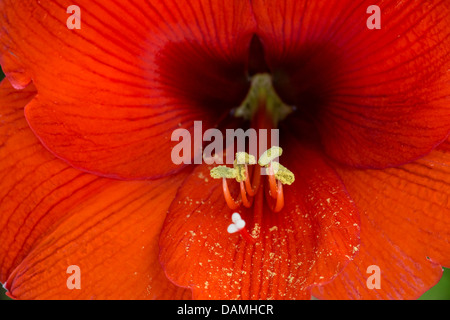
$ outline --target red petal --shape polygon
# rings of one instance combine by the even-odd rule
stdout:
[[[168,207],[183,177],[147,182],[120,182],[82,173],[72,168],[62,161],[57,159],[44,149],[28,127],[23,114],[23,106],[36,94],[33,86],[17,92],[5,81],[0,84],[0,104],[2,119],[0,130],[0,211],[0,281],[4,283],[11,296],[21,299],[88,299],[92,298],[105,299],[181,298],[186,297],[186,292],[172,285],[164,275],[158,261],[158,236]],[[82,290],[68,290],[66,282],[69,275],[65,272],[70,265],[79,265],[82,273]]]
[[[78,168],[110,177],[129,178],[154,178],[171,172],[179,168],[170,160],[171,149],[176,143],[170,143],[172,131],[179,128],[192,129],[194,120],[203,120],[204,127],[212,127],[228,109],[240,104],[246,93],[248,84],[245,72],[248,55],[247,51],[254,28],[248,1],[229,1],[110,1],[107,6],[101,1],[77,1],[81,11],[81,30],[69,30],[65,24],[70,15],[66,13],[66,1],[54,0],[40,3],[33,1],[4,1],[1,6],[0,23],[7,32],[0,32],[0,51],[8,78],[18,83],[27,82],[18,78],[16,70],[22,70],[33,79],[39,94],[26,109],[27,119],[36,134],[53,153]]]
[[[381,30],[368,30],[367,20],[371,15],[365,13],[373,1],[334,0],[313,2],[289,0],[262,0],[252,2],[259,29],[258,33],[266,51],[268,63],[274,74],[278,89],[284,99],[296,104],[301,115],[311,117],[319,130],[322,142],[330,155],[341,162],[355,166],[382,168],[406,163],[425,155],[446,138],[450,127],[450,59],[450,25],[448,21],[450,6],[448,1],[376,1],[381,10]]]
[[[285,188],[285,208],[276,215],[269,210],[263,199],[254,203],[264,204],[261,212],[252,209],[238,210],[246,221],[249,232],[259,234],[258,241],[253,245],[242,239],[239,234],[227,234],[233,211],[225,204],[221,181],[212,180],[209,175],[210,167],[204,165],[197,167],[181,188],[169,211],[161,237],[161,261],[168,277],[178,285],[192,288],[195,299],[309,299],[309,286],[328,281],[337,275],[352,257],[354,250],[359,244],[359,228],[358,215],[342,184],[333,170],[325,163],[320,154],[294,141],[289,141],[289,154],[283,157],[285,163],[296,175],[296,180],[292,186]],[[236,192],[237,183],[230,182],[232,192]]]
[[[12,297],[23,299],[180,299],[191,297],[190,291],[175,286],[167,280],[161,268],[158,258],[159,249],[158,242],[160,230],[168,207],[179,184],[180,178],[149,183],[139,182],[119,182],[69,211],[66,215],[31,251],[9,276],[6,286]],[[70,276],[66,271],[71,264],[80,267],[81,290],[68,290],[67,281]]]
[[[318,290],[317,295],[327,298],[336,299],[358,298],[363,299],[416,299],[437,282],[443,273],[440,265],[450,266],[450,206],[448,200],[450,196],[450,143],[446,142],[439,150],[434,151],[426,157],[413,163],[395,169],[379,170],[356,170],[340,169],[339,172],[362,214],[361,231],[361,248],[359,256],[352,262],[336,280]],[[366,272],[369,265],[378,265],[381,270],[381,290],[369,290],[366,285],[366,279],[371,275]]]

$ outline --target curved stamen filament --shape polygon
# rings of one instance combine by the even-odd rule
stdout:
[[[255,203],[261,202],[255,199],[262,188],[264,190],[261,195],[265,194],[270,210],[274,212],[280,212],[283,208],[285,203],[284,201],[283,184],[291,185],[295,181],[295,177],[293,173],[279,163],[271,160],[275,156],[281,154],[281,148],[277,149],[273,147],[267,151],[267,159],[260,160],[257,164],[252,155],[242,152],[236,154],[236,158],[233,169],[226,166],[220,166],[213,168],[210,172],[211,177],[218,179],[222,178],[223,182],[223,189],[224,197],[228,206],[232,210],[236,210],[242,205],[247,208],[251,208]],[[236,201],[230,192],[227,179],[235,179],[239,184],[241,197]],[[268,186],[261,188],[261,170],[266,169]],[[249,165],[256,165],[250,170]]]
[[[246,164],[245,166],[245,170],[246,174],[245,185],[246,190],[249,196],[254,196],[255,194],[255,193],[252,186],[250,182],[248,166]]]
[[[277,181],[275,177],[273,167],[271,163],[268,168],[268,172],[269,174],[268,179],[269,181],[270,195],[273,199],[277,199],[278,195],[277,185]]]
[[[248,195],[252,197],[255,196],[259,186],[260,182],[260,171],[261,169],[258,165],[253,171],[253,181],[251,184],[250,180],[250,176],[249,172],[248,167],[249,166],[245,165],[246,175],[245,185],[246,189]]]
[[[227,179],[225,178],[223,178],[223,189],[224,197],[229,208],[233,210],[235,210],[239,207],[239,203],[234,200],[230,193],[228,186]]]
[[[242,182],[244,181],[240,182],[240,186],[241,196],[242,202],[245,207],[249,208],[251,207],[253,203],[253,199],[251,197],[250,201],[247,196],[246,188],[244,182]]]
[[[281,211],[283,209],[284,205],[284,199],[283,186],[281,182],[279,181],[278,180],[277,196],[275,205],[272,211],[276,213]]]
[[[277,189],[275,195],[275,199],[270,195],[268,194],[271,192],[270,189],[266,189],[266,197],[269,207],[272,212],[277,213],[281,211],[283,209],[284,205],[284,197],[283,186],[282,184],[279,180],[277,183]]]

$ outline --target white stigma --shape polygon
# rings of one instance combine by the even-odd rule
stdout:
[[[227,230],[228,232],[228,233],[232,234],[242,230],[245,226],[246,224],[244,220],[241,217],[239,213],[233,213],[232,217],[232,221],[233,223],[229,225]]]

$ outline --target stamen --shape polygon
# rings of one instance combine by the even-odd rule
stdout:
[[[231,195],[229,190],[228,185],[226,178],[223,178],[223,191],[225,200],[228,206],[231,210],[236,210],[239,206],[239,202],[236,202]]]
[[[234,165],[236,173],[236,181],[239,182],[245,181],[248,177],[248,173],[245,168],[245,165],[240,165],[236,164],[236,160],[234,164]]]
[[[283,185],[280,180],[279,182],[278,180],[278,186],[276,202],[275,207],[271,210],[276,213],[277,213],[281,211],[283,209],[284,205],[284,200]]]
[[[268,166],[272,161],[281,156],[283,152],[282,148],[274,146],[274,147],[271,148],[265,151],[261,156],[258,162],[259,165],[263,167]]]
[[[248,166],[246,164],[245,167],[247,177],[245,181],[245,185],[246,189],[248,195],[252,197],[255,196],[257,189],[257,188],[259,184],[259,180],[255,188],[252,186],[250,181],[249,174]],[[253,179],[255,182],[256,173],[255,171],[254,174]],[[260,169],[258,166],[258,168],[254,170],[258,170]]]
[[[275,198],[268,193],[272,192],[270,190],[266,190],[266,198],[268,202],[269,207],[272,212],[277,213],[281,211],[283,209],[284,205],[284,199],[283,186],[282,184],[279,180],[277,183],[277,190],[275,196]]]
[[[245,184],[242,180],[242,182],[240,182],[240,187],[242,202],[245,207],[249,208],[251,207],[253,203],[253,199],[251,198],[250,202],[248,198],[247,199],[247,194],[245,186]]]
[[[258,166],[257,165],[253,171],[253,182],[254,192],[257,192],[259,188],[261,180],[261,170],[262,168]]]
[[[234,162],[234,168],[236,171],[236,178],[237,182],[241,182],[246,180],[249,176],[247,168],[247,165],[255,165],[256,161],[255,157],[245,152],[239,152],[237,153],[236,154],[236,158]]]
[[[248,212],[247,208],[252,208],[253,213],[252,220],[255,226],[252,232],[253,236],[248,233],[244,222],[238,213],[233,214],[233,222],[228,228],[229,233],[239,232],[245,240],[254,243],[259,234],[263,219],[263,214],[267,213],[267,205],[272,212],[281,212],[285,204],[283,184],[291,185],[295,180],[294,174],[276,161],[283,153],[283,149],[276,145],[267,150],[257,159],[253,156],[245,152],[237,152],[232,168],[220,166],[211,170],[211,176],[216,179],[222,179],[224,196],[227,204],[233,212],[242,205],[246,208],[244,212]],[[281,120],[294,111],[294,107],[284,104],[274,88],[271,75],[267,74],[255,74],[251,80],[250,91],[240,106],[235,110],[234,115],[251,121],[251,128],[270,130],[277,128]],[[236,201],[230,193],[227,179],[232,179],[239,183],[240,195]],[[272,136],[270,140],[265,143],[276,144]],[[264,174],[267,174],[267,180],[264,182]],[[237,186],[233,185],[233,192]]]
[[[277,190],[277,184],[276,179],[272,165],[272,163],[271,162],[268,168],[267,167],[268,173],[269,184],[270,192],[270,196],[275,199],[277,198],[278,191]]]
[[[271,165],[273,171],[276,179],[282,183],[283,184],[291,185],[295,180],[295,175],[288,169],[279,163],[277,162],[272,162]]]
[[[236,154],[236,164],[240,165],[244,165],[248,164],[250,165],[254,165],[256,164],[256,160],[254,156],[249,154],[245,152],[239,152],[237,153]]]
[[[235,169],[224,166],[219,166],[214,168],[210,171],[210,173],[211,177],[215,179],[221,179],[219,178],[230,179],[234,179],[237,177],[237,173]]]
[[[234,210],[238,209],[241,204],[247,208],[251,208],[260,189],[261,175],[262,166],[264,166],[268,176],[268,188],[262,188],[266,190],[266,194],[270,209],[274,212],[280,212],[284,206],[284,201],[283,184],[291,185],[295,180],[294,174],[284,166],[273,160],[282,155],[282,149],[278,147],[272,147],[261,156],[257,164],[254,157],[244,152],[237,153],[233,169],[225,166],[220,166],[213,168],[210,172],[211,177],[223,180],[223,191],[226,202],[230,209]],[[239,200],[235,200],[232,196],[229,189],[227,179],[234,179],[239,183],[241,196]],[[256,165],[252,172],[249,171],[249,165]],[[251,175],[253,180],[251,183]]]

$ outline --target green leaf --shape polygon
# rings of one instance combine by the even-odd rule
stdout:
[[[436,285],[420,297],[419,300],[450,300],[450,269],[446,268],[443,268],[444,272],[442,277],[438,284]]]

